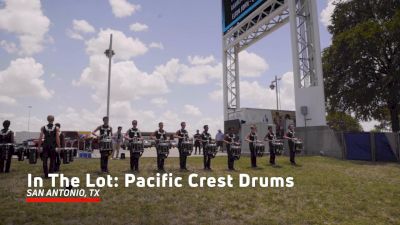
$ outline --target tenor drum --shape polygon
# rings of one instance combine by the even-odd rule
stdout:
[[[231,151],[234,158],[234,160],[236,160],[240,159],[241,153],[241,146],[236,145],[232,145],[234,146],[231,146]]]
[[[301,152],[303,149],[303,142],[299,140],[295,140],[294,142],[295,146],[295,153],[301,153]]]
[[[100,143],[100,151],[111,151],[112,149],[112,142],[111,138],[105,138],[101,140]]]
[[[272,143],[274,150],[274,151],[276,155],[282,155],[283,153],[283,143],[278,141],[276,141]]]
[[[29,163],[31,164],[35,164],[37,163],[38,151],[36,147],[29,147],[28,149],[29,159]]]
[[[264,155],[265,151],[265,145],[262,143],[256,143],[255,146],[256,155],[259,157],[262,157]]]
[[[161,142],[163,143],[159,143],[157,149],[157,154],[161,155],[164,159],[168,157],[169,154],[170,144],[166,142]]]
[[[186,156],[190,156],[192,154],[193,148],[193,142],[188,141],[184,141],[181,143],[181,147],[183,154],[185,154]]]
[[[210,158],[214,158],[216,156],[218,149],[217,151],[217,147],[216,143],[210,143],[206,145],[206,150],[207,154]]]

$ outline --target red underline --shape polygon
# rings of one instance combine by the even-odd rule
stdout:
[[[29,203],[97,203],[101,201],[101,199],[99,198],[54,198],[48,197],[50,198],[26,198],[26,202]]]

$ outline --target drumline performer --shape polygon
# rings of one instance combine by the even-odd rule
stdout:
[[[194,147],[195,153],[193,154],[197,154],[197,148],[200,155],[201,153],[201,133],[200,135],[199,130],[196,130],[196,134],[193,137],[195,141],[194,142]]]
[[[290,161],[292,165],[296,165],[295,158],[295,149],[296,151],[295,141],[297,138],[295,136],[294,126],[292,124],[288,126],[288,131],[284,137],[284,138],[288,140],[289,149],[290,155]]]
[[[211,158],[209,154],[208,153],[207,147],[208,143],[210,143],[212,139],[210,133],[208,133],[208,129],[209,129],[208,125],[204,125],[203,130],[204,128],[204,130],[201,135],[201,137],[203,148],[203,158],[204,170],[211,170],[211,166],[210,168],[211,162]]]
[[[253,125],[252,124],[251,129],[250,133],[247,136],[245,141],[249,142],[249,147],[251,154],[251,167],[253,168],[257,168],[257,153],[255,147],[256,142],[257,144],[257,130],[255,125]]]
[[[65,146],[65,139],[64,135],[61,131],[60,129],[61,127],[60,123],[56,123],[55,125],[59,130],[60,147],[60,148],[64,148]],[[61,158],[62,156],[60,151],[56,151],[56,157],[55,168],[55,172],[59,172],[61,163]],[[64,150],[63,154],[67,154]]]
[[[225,134],[224,142],[226,143],[226,147],[228,156],[228,169],[231,170],[235,170],[234,167],[235,156],[233,154],[231,147],[233,145],[239,145],[238,139],[240,138],[234,134],[234,129],[231,127],[230,127],[226,136]]]
[[[268,132],[266,136],[265,135],[265,140],[269,142],[270,160],[271,161],[269,161],[271,165],[275,165],[276,151],[275,147],[273,143],[273,142],[277,140],[277,138],[274,132],[273,133],[273,128],[272,126],[268,126]]]
[[[183,170],[187,170],[186,164],[187,156],[187,155],[182,147],[182,143],[183,141],[187,141],[189,137],[188,131],[184,128],[186,128],[186,124],[185,122],[181,122],[181,129],[176,132],[175,137],[178,138],[178,145],[180,164],[180,169]]]
[[[48,175],[50,173],[54,173],[56,168],[56,147],[60,148],[60,144],[59,129],[53,124],[54,122],[54,116],[50,115],[47,118],[48,124],[42,127],[40,135],[38,144],[38,148],[42,153],[43,168],[44,174],[44,178],[49,178]],[[48,168],[48,165],[48,158],[50,158],[50,164]],[[43,146],[41,150],[42,143],[42,139],[44,138],[43,142]]]
[[[110,149],[102,149],[104,146],[101,145],[101,142],[106,140],[111,140],[113,134],[112,133],[112,127],[109,126],[109,119],[106,115],[106,117],[103,117],[103,125],[98,126],[92,133],[94,136],[98,137],[99,141],[100,149],[100,156],[101,154],[100,161],[100,167],[102,172],[104,173],[108,173],[108,161],[110,153],[111,150],[112,152],[112,147],[113,146],[109,146]],[[98,130],[100,134],[100,136],[96,134],[97,132]],[[110,144],[111,145],[111,141]]]
[[[142,140],[142,136],[140,131],[137,127],[137,120],[133,120],[132,123],[132,128],[129,129],[125,134],[125,139],[129,140],[129,143],[133,143],[135,141]],[[138,152],[134,152],[133,145],[131,144],[129,145],[130,155],[130,166],[131,170],[139,172],[139,161],[141,154]]]
[[[167,133],[163,128],[163,124],[161,121],[159,124],[159,129],[155,131],[152,135],[152,138],[156,140],[157,159],[157,167],[159,171],[164,171],[164,163],[165,159],[163,154],[160,154],[160,145],[159,147],[160,142],[167,141]]]
[[[3,123],[3,128],[0,133],[0,144],[2,145],[0,151],[0,173],[4,173],[2,172],[9,173],[10,171],[12,157],[14,150],[14,145],[13,147],[14,141],[14,132],[9,129],[10,125],[11,124],[9,120],[5,120]],[[9,144],[8,148],[5,146]],[[5,166],[4,164],[5,161]]]

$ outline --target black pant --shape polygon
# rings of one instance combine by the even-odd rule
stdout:
[[[43,151],[42,156],[43,166],[44,176],[47,177],[49,173],[54,173],[56,168],[56,153],[55,146],[43,146]],[[48,160],[50,157],[50,165],[48,165]]]
[[[271,144],[269,145],[270,157],[270,164],[275,164],[275,156],[276,158],[275,150],[274,146]]]
[[[56,152],[55,165],[55,172],[59,172],[61,163],[61,159],[60,154],[59,152]]]
[[[228,155],[228,169],[230,170],[234,170],[234,163],[235,159],[232,153],[231,149],[229,145],[226,146],[226,147]]]
[[[195,144],[194,146],[195,154],[197,154],[197,148],[200,155],[201,153],[201,148],[200,144]]]
[[[131,149],[130,156],[130,164],[131,170],[139,171],[139,163],[140,153],[136,153],[132,152],[132,151]]]
[[[257,167],[257,154],[255,149],[253,143],[250,143],[249,146],[251,154],[251,167]]]
[[[8,151],[8,153],[6,157],[6,153],[3,149],[1,152],[0,161],[0,172],[2,173],[3,171],[7,173],[9,173],[12,159],[12,156],[14,152],[14,148],[12,146]],[[6,160],[5,166],[4,168],[4,163]]]
[[[204,169],[211,169],[210,164],[211,166],[211,158],[208,154],[207,150],[206,149],[206,145],[203,145],[203,159]]]
[[[166,157],[162,154],[157,154],[157,162],[158,170],[164,170],[164,157]]]
[[[289,141],[289,148],[290,152],[289,150],[290,156],[290,162],[293,164],[295,164],[295,144]]]
[[[179,153],[180,165],[180,169],[187,169],[186,166],[187,156],[185,152],[184,154],[182,147],[179,147]]]
[[[101,156],[100,159],[100,163],[101,171],[104,172],[108,172],[108,163],[109,151],[105,150],[106,151],[100,151]]]

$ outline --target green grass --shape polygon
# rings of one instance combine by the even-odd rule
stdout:
[[[13,161],[11,174],[0,174],[0,224],[165,224],[323,224],[400,224],[400,165],[395,163],[377,163],[346,161],[320,157],[298,157],[299,167],[291,167],[286,157],[278,157],[278,163],[281,167],[275,168],[268,166],[265,157],[257,161],[261,169],[255,170],[249,168],[250,159],[245,156],[234,164],[238,171],[230,172],[226,170],[226,157],[218,157],[212,161],[213,172],[202,171],[202,158],[188,158],[188,168],[201,175],[212,176],[224,176],[229,173],[236,177],[241,173],[247,173],[253,176],[294,176],[295,188],[240,188],[236,186],[232,188],[145,188],[124,188],[121,181],[119,188],[106,188],[101,191],[102,203],[25,203],[27,184],[27,173],[29,172],[36,176],[41,176],[41,161],[36,165],[30,165],[26,162]],[[99,159],[77,160],[69,165],[62,165],[61,170],[66,176],[79,176],[83,182],[85,173],[92,173],[98,176]],[[110,171],[112,176],[118,176],[122,179],[129,167],[129,161],[127,160],[110,161]],[[156,159],[152,158],[142,158],[140,176],[155,176]],[[178,158],[168,158],[165,168],[176,176],[186,176],[191,173],[178,172]]]

